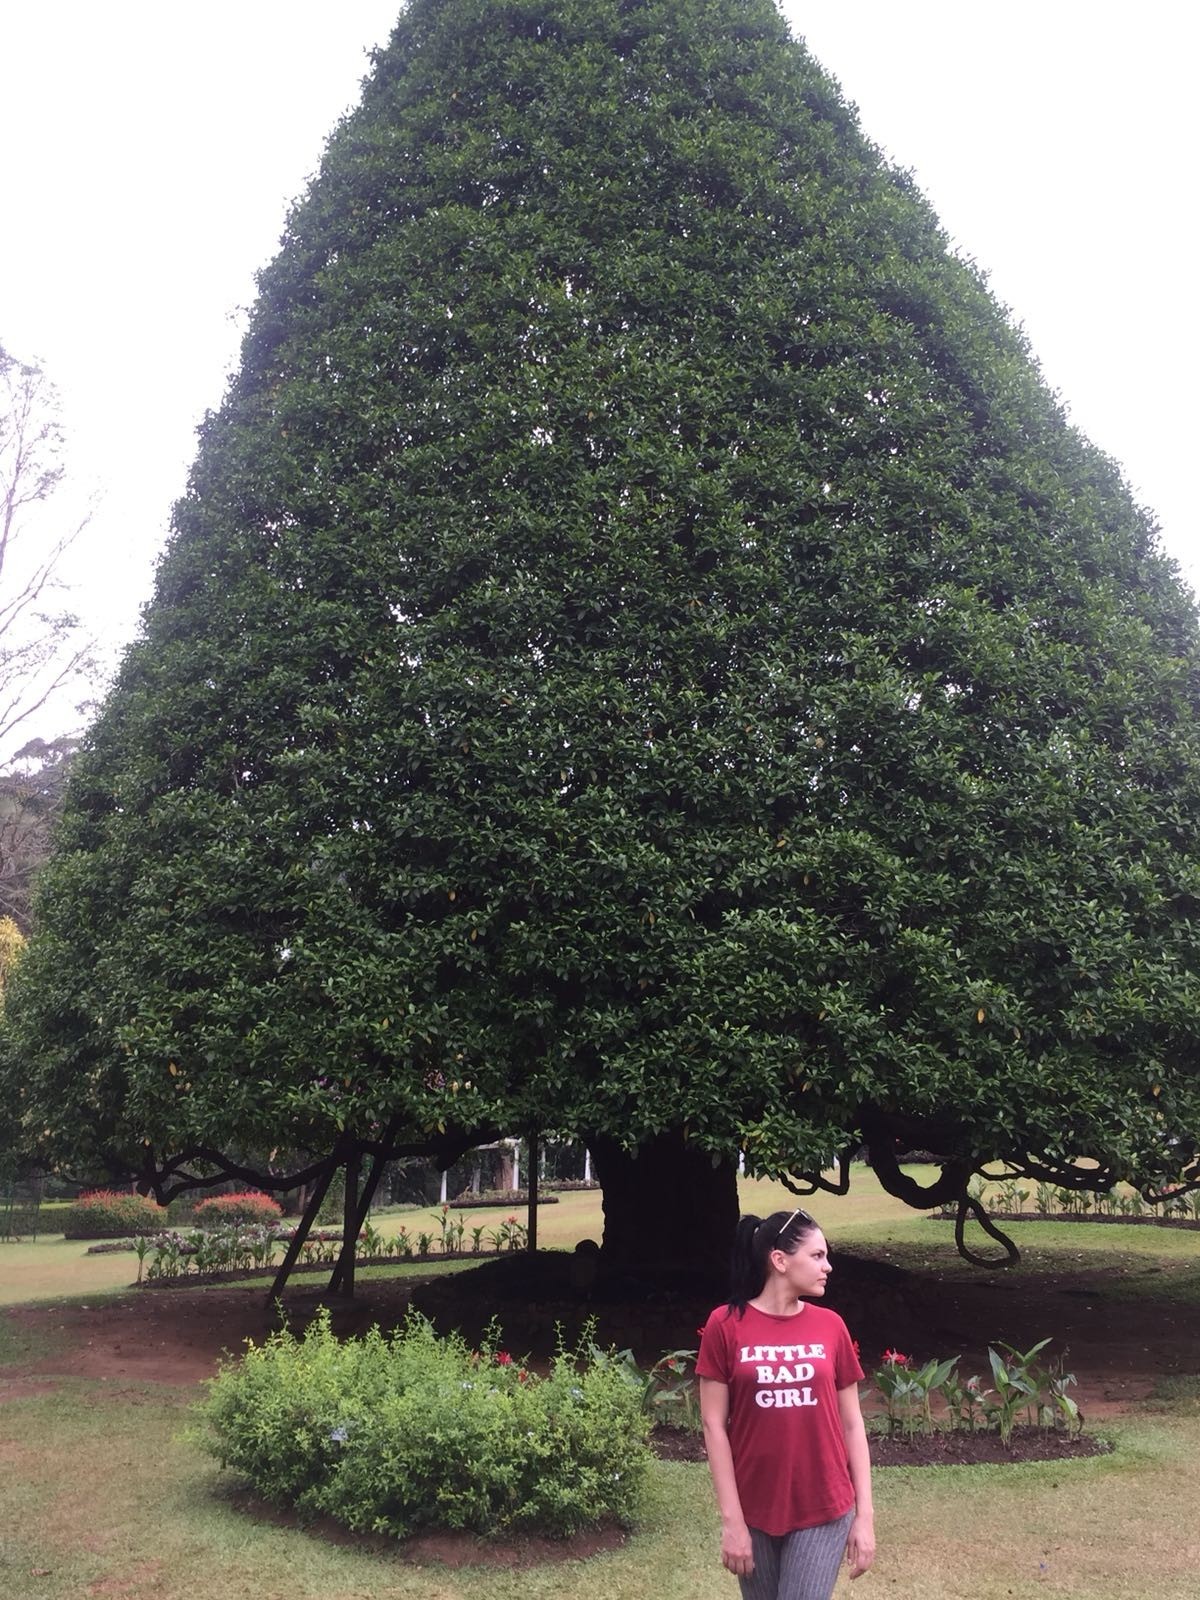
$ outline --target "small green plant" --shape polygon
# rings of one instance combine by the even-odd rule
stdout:
[[[959,1357],[943,1361],[931,1360],[919,1368],[914,1367],[909,1356],[890,1349],[884,1352],[883,1363],[874,1375],[874,1381],[884,1399],[889,1433],[894,1435],[900,1429],[910,1438],[916,1431],[933,1431],[932,1400],[953,1373]]]
[[[1007,1360],[993,1347],[988,1352],[996,1395],[995,1402],[985,1403],[985,1413],[998,1429],[1002,1443],[1006,1446],[1010,1443],[1013,1429],[1021,1413],[1026,1412],[1030,1421],[1038,1421],[1039,1398],[1042,1386],[1042,1377],[1033,1359],[1050,1341],[1044,1338],[1023,1354],[1002,1341],[1002,1348],[1010,1353]]]
[[[150,1238],[144,1235],[139,1235],[134,1241],[134,1248],[138,1265],[136,1283],[142,1283],[145,1264],[148,1255],[152,1248],[152,1242]]]
[[[442,1203],[438,1212],[434,1213],[433,1218],[438,1225],[440,1232],[440,1242],[442,1253],[447,1253],[450,1247],[448,1243],[448,1237],[451,1227],[449,1220],[449,1214],[450,1208],[448,1203]]]
[[[381,1257],[386,1253],[386,1241],[384,1235],[367,1219],[364,1223],[359,1236],[362,1254],[369,1260]]]
[[[440,1247],[443,1254],[448,1254],[461,1250],[465,1229],[465,1222],[463,1214],[460,1209],[455,1220],[450,1219],[450,1208],[447,1203],[443,1203],[438,1213],[434,1213],[434,1220],[438,1223],[440,1230]]]
[[[976,1375],[961,1380],[956,1372],[952,1372],[942,1384],[941,1391],[952,1427],[972,1432],[977,1431],[984,1419],[982,1400],[985,1392],[980,1378]]]
[[[699,1431],[701,1427],[698,1383],[694,1372],[698,1353],[697,1349],[680,1349],[665,1353],[651,1370],[650,1402],[654,1419],[693,1431]]]

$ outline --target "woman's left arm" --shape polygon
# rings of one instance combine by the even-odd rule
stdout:
[[[848,1465],[856,1501],[855,1516],[847,1538],[846,1557],[850,1567],[850,1578],[856,1578],[869,1569],[875,1557],[875,1539],[868,1442],[860,1405],[857,1385],[852,1384],[838,1391],[839,1414],[846,1446]]]

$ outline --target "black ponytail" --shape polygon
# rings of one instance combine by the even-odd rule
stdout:
[[[791,1212],[777,1211],[764,1219],[748,1214],[740,1218],[736,1230],[731,1260],[729,1314],[744,1312],[748,1302],[761,1294],[767,1282],[769,1255],[777,1248],[790,1255],[798,1248],[802,1240],[818,1228],[818,1224],[806,1211],[797,1208]]]

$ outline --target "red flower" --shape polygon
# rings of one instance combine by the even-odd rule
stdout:
[[[886,1362],[896,1366],[904,1367],[908,1365],[911,1357],[893,1349],[889,1349],[884,1351],[882,1359]]]
[[[522,1383],[526,1382],[529,1377],[529,1372],[523,1368],[518,1370],[518,1381]]]
[[[696,1331],[697,1335],[701,1338],[703,1338],[705,1331],[704,1327],[699,1327]]]
[[[496,1352],[496,1360],[497,1364],[504,1366],[512,1364],[512,1358],[511,1354],[505,1351]]]
[[[852,1348],[856,1358],[861,1360],[861,1353],[859,1341],[855,1340],[852,1340]]]

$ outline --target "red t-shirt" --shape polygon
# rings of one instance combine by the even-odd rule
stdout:
[[[836,1392],[860,1381],[864,1375],[844,1322],[834,1311],[804,1301],[796,1315],[773,1315],[749,1306],[740,1314],[723,1305],[712,1312],[705,1325],[696,1366],[697,1377],[725,1382],[729,1390],[728,1430],[739,1497],[746,1524],[774,1536],[841,1518],[855,1504]]]

